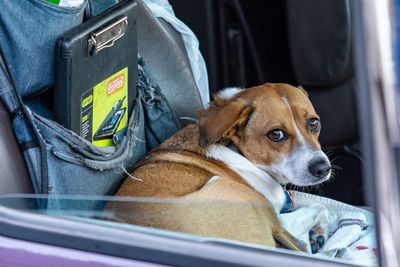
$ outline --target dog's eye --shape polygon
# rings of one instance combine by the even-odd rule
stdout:
[[[321,127],[321,125],[320,121],[316,118],[313,118],[308,120],[307,125],[310,131],[315,132],[316,132],[320,131]]]
[[[288,135],[284,132],[282,130],[276,129],[271,131],[267,134],[267,135],[270,140],[276,142],[281,142],[287,139],[288,139]]]

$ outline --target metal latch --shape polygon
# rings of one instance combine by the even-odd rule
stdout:
[[[96,31],[91,33],[88,42],[88,51],[89,55],[95,55],[103,49],[107,48],[112,47],[117,40],[124,36],[128,25],[128,20],[127,16],[122,16],[115,21],[108,25]]]

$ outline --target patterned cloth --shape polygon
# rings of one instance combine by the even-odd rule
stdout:
[[[334,200],[296,191],[290,191],[291,195],[296,206],[294,211],[287,213],[280,213],[279,218],[284,227],[293,235],[307,244],[309,253],[312,253],[321,256],[345,260],[351,263],[368,266],[378,266],[378,254],[373,214],[369,211],[351,206]]]

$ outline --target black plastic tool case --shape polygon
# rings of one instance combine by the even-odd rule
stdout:
[[[128,68],[128,116],[130,115],[136,95],[137,63],[137,4],[135,0],[125,0],[98,16],[91,18],[65,34],[57,41],[56,48],[55,71],[54,108],[56,121],[79,134],[81,130],[81,99],[83,94],[88,90],[124,68]],[[99,49],[101,45],[103,48]]]

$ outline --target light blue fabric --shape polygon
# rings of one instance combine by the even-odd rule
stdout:
[[[2,0],[1,4],[0,21],[0,45],[4,52],[11,71],[16,78],[17,88],[21,96],[28,96],[51,87],[54,83],[54,64],[56,40],[65,32],[82,23],[84,14],[88,17],[92,17],[98,15],[107,9],[118,3],[118,0],[86,0],[80,7],[65,7],[52,4],[47,0]]]
[[[85,4],[79,7],[73,8],[62,7],[50,3],[46,0],[2,0],[1,4],[0,21],[0,44],[5,54],[11,72],[16,79],[17,87],[21,96],[27,96],[53,85],[54,81],[54,50],[56,41],[59,36],[68,30],[81,23],[83,19]]]
[[[87,142],[74,133],[51,121],[39,116],[35,116],[35,122],[46,143],[48,172],[48,193],[53,196],[62,195],[106,195],[113,194],[123,179],[132,168],[136,162],[144,157],[147,151],[145,142],[143,109],[139,97],[135,104],[134,109],[129,122],[127,136],[120,145],[117,146],[114,153],[110,154],[105,152],[101,149]],[[59,210],[72,209],[86,209],[93,210],[102,208],[101,202],[83,202],[85,206],[75,207],[69,205],[77,202],[68,202],[62,201],[56,198],[50,198],[47,202],[47,208]]]
[[[369,211],[345,204],[331,199],[297,191],[290,191],[295,207],[294,211],[287,213],[280,214],[279,219],[286,230],[290,232],[295,237],[307,244],[308,251],[311,253],[310,231],[312,230],[324,237],[324,241],[322,245],[315,253],[320,256],[345,260],[357,265],[378,266],[377,247],[377,242],[374,223],[374,215]]]
[[[32,112],[23,106],[12,83],[1,57],[0,58],[0,98],[12,113],[14,129],[18,140],[22,147],[35,192],[40,194],[47,193],[52,197],[45,201],[39,202],[40,208],[45,208],[59,210],[75,209],[94,210],[102,208],[102,202],[96,201],[78,202],[64,201],[56,196],[69,195],[83,196],[88,195],[104,195],[113,194],[124,178],[129,177],[129,173],[137,162],[143,158],[148,151],[148,145],[146,141],[149,135],[145,132],[151,128],[157,138],[156,142],[151,140],[152,146],[156,146],[167,138],[178,129],[175,118],[160,91],[155,92],[144,84],[138,87],[138,95],[132,113],[130,117],[126,134],[112,151],[97,147],[93,145],[73,132],[52,121]],[[141,68],[139,81],[147,81],[151,84]]]
[[[51,114],[36,100],[26,100],[27,106],[22,103],[21,97],[36,93],[53,84],[54,47],[56,39],[63,33],[82,22],[85,4],[77,8],[66,8],[51,4],[44,0],[4,0],[1,7],[0,18],[0,48],[7,61],[0,57],[0,98],[10,111],[17,139],[21,146],[32,181],[35,193],[54,196],[65,195],[103,195],[112,194],[138,161],[143,158],[149,149],[155,147],[179,129],[176,119],[159,88],[151,83],[141,69],[139,81],[147,81],[138,85],[138,95],[130,118],[125,136],[119,136],[118,141],[113,149],[107,149],[96,147],[71,131],[51,120]],[[61,199],[55,197],[37,204],[44,208],[61,210],[68,209],[101,209],[101,203],[94,201],[85,202],[85,206],[77,207]],[[115,4],[114,0],[99,1],[88,0],[91,14],[97,14]],[[15,84],[10,77],[14,77]]]

